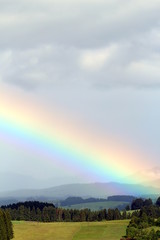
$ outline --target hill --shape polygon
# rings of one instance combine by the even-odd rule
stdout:
[[[72,196],[76,197],[89,198],[91,197],[96,198],[105,198],[105,200],[108,196],[117,195],[130,195],[139,196],[146,195],[159,194],[160,192],[160,188],[157,188],[149,187],[137,184],[127,184],[112,182],[108,182],[110,183],[102,183],[80,184],[70,184],[44,189],[30,189],[32,190],[27,189],[14,191],[2,192],[0,192],[0,198],[11,198],[19,200],[27,200],[31,198],[35,200],[44,200],[45,201],[59,199],[65,199]]]
[[[126,202],[112,201],[106,201],[102,202],[94,202],[86,203],[76,204],[65,206],[63,207],[66,209],[79,209],[79,210],[88,208],[89,209],[92,211],[98,211],[103,209],[107,209],[108,210],[109,208],[113,209],[118,208],[120,211],[125,209],[125,208],[129,203],[130,202]]]
[[[60,206],[68,206],[76,204],[92,203],[99,202],[103,202],[107,201],[107,199],[95,198],[90,198],[84,199],[80,197],[68,197],[68,198],[64,200],[59,202]]]
[[[112,208],[112,209],[117,208],[120,210],[123,210],[126,206],[131,204],[131,202],[136,198],[132,196],[127,196],[123,195],[121,196],[117,195],[115,196],[110,196],[106,199],[102,198],[90,198],[84,199],[80,197],[68,197],[67,199],[60,201],[56,204],[56,206],[63,207],[67,209],[85,209],[87,208],[92,210],[93,211]]]
[[[127,202],[131,203],[135,198],[134,196],[122,195],[115,195],[113,196],[109,196],[107,199],[107,201],[120,201]]]

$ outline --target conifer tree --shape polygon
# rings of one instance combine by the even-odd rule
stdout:
[[[9,240],[13,238],[13,231],[12,224],[9,212],[7,211],[3,211],[5,210],[0,209],[0,240]]]
[[[11,217],[8,210],[7,210],[4,212],[6,220],[7,233],[8,239],[7,237],[8,240],[13,238],[14,237],[13,232],[13,227],[11,219]]]

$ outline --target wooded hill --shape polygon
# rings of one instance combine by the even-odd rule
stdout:
[[[79,197],[69,197],[64,200],[60,201],[59,200],[59,205],[62,206],[68,206],[77,204],[88,203],[106,202],[110,201],[123,202],[131,203],[135,198],[136,197],[125,195],[116,195],[114,196],[109,196],[107,199],[103,198],[86,198],[86,199]]]

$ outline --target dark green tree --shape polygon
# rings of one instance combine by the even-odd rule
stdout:
[[[159,208],[160,206],[160,197],[158,197],[158,199],[156,200],[156,204]]]
[[[143,207],[144,203],[142,198],[138,198],[134,200],[133,201],[131,205],[131,209],[134,210],[141,209],[139,208]]]
[[[0,211],[0,240],[9,240],[13,238],[13,232],[12,223],[10,217],[10,215],[8,211],[3,211],[1,208]]]

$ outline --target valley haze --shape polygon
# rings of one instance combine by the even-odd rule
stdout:
[[[105,198],[105,200],[108,196],[121,195],[130,195],[140,197],[147,196],[151,196],[158,195],[160,192],[160,188],[156,188],[149,186],[149,187],[138,184],[125,184],[113,182],[108,182],[110,183],[77,184],[71,184],[58,186],[50,188],[42,189],[24,189],[12,191],[4,192],[0,192],[0,198],[3,199],[17,199],[21,200],[34,199],[41,199],[44,201],[46,200],[65,199],[72,196],[75,197],[90,198],[88,197],[99,198]]]

